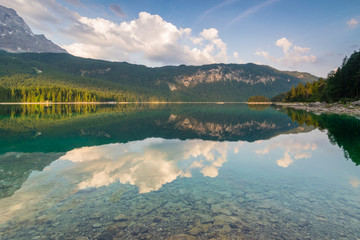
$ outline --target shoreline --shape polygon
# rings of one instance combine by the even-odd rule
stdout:
[[[308,112],[311,112],[315,114],[323,114],[321,113],[330,114],[335,114],[353,116],[360,116],[360,101],[349,103],[344,104],[336,103],[315,102],[305,103],[301,102],[289,103],[277,102],[273,102],[272,105],[282,107],[283,109],[288,108],[290,108],[300,110],[304,110]]]
[[[291,103],[279,102],[182,102],[180,101],[174,102],[118,102],[110,101],[112,102],[0,102],[0,106],[3,105],[44,105],[48,106],[55,105],[85,105],[89,104],[96,105],[115,105],[138,104],[221,104],[236,104],[259,105],[263,105],[276,106],[280,107],[284,109],[289,108],[300,110],[303,110],[317,114],[321,114],[323,113],[330,114],[334,114],[354,116],[360,116],[360,101],[343,104],[338,103],[312,102],[308,103],[302,102],[295,102]]]
[[[67,105],[65,104],[74,105],[80,104],[79,105],[91,104],[95,104],[99,105],[103,104],[104,105],[109,104],[107,105],[127,104],[195,104],[193,103],[200,104],[240,104],[238,103],[245,104],[250,104],[247,102],[183,102],[179,101],[175,102],[128,102],[115,102],[111,101],[113,102],[0,102],[0,105]]]

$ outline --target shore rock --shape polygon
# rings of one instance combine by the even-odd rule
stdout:
[[[303,110],[317,114],[325,113],[334,114],[346,115],[353,116],[360,116],[360,101],[350,103],[346,104],[334,103],[332,104],[316,102],[312,103],[273,103],[274,105],[283,107],[284,108],[291,108],[301,110]]]

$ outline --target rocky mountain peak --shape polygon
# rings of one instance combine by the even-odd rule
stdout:
[[[66,53],[66,51],[46,38],[44,35],[38,35],[34,34],[29,27],[21,17],[17,14],[15,10],[5,7],[0,5],[0,49],[10,52],[36,52],[38,53],[43,52]]]

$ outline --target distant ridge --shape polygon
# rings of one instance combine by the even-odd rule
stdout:
[[[64,89],[73,89],[61,95],[61,101],[69,101],[63,96],[86,90],[97,94],[96,101],[193,101],[222,102],[245,101],[252,96],[262,95],[269,98],[290,90],[292,86],[296,86],[301,82],[306,83],[305,77],[306,73],[289,74],[264,65],[249,64],[214,64],[199,66],[168,66],[152,68],[141,65],[130,64],[125,62],[113,62],[76,57],[69,54],[53,53],[7,53],[0,50],[0,73],[0,85],[7,89],[23,87],[31,88],[42,87],[60,87]],[[45,100],[54,101],[55,97],[44,96]],[[311,79],[316,77],[311,75]]]
[[[38,35],[34,34],[29,27],[21,17],[17,14],[15,10],[0,5],[0,49],[4,50],[8,52],[30,52],[41,53],[45,52],[58,53],[68,53],[63,49],[49,40],[43,35]]]

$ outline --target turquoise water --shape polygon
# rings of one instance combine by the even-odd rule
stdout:
[[[42,107],[38,106],[1,106],[0,129],[0,239],[7,239],[350,239],[360,239],[360,180],[359,163],[360,119],[335,115],[315,115],[299,111],[286,111],[268,107],[250,107],[240,104],[186,104],[182,105],[67,106]]]

